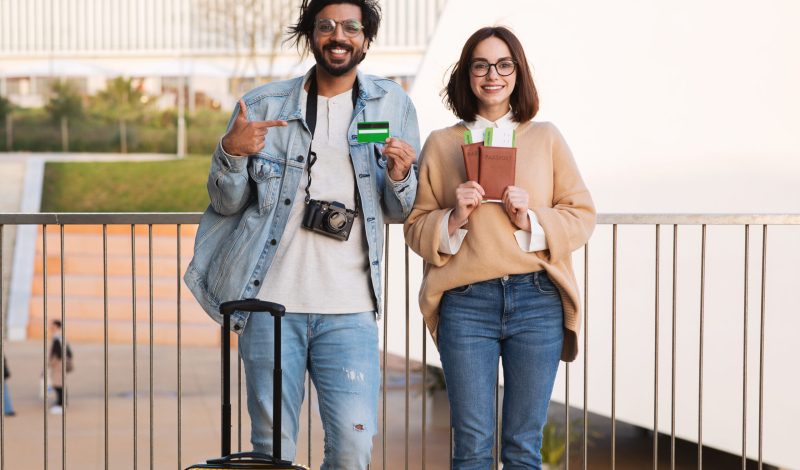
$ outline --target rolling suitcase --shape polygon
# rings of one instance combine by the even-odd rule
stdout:
[[[220,312],[223,317],[222,338],[222,436],[221,444],[222,457],[208,460],[204,463],[193,465],[186,469],[249,470],[308,470],[307,468],[281,459],[281,450],[280,431],[274,432],[281,429],[282,383],[281,356],[281,318],[285,313],[285,307],[279,304],[253,299],[226,302],[220,305]],[[275,349],[274,353],[275,363],[273,375],[273,456],[252,452],[231,454],[231,414],[230,391],[230,315],[236,310],[252,312],[269,312],[274,318]]]

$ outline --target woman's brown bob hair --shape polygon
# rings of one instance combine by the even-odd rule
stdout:
[[[510,50],[512,58],[516,63],[516,81],[515,88],[510,97],[510,103],[513,113],[514,121],[521,123],[531,120],[539,110],[539,101],[537,92],[529,66],[522,46],[518,38],[507,28],[500,26],[482,28],[472,34],[463,47],[459,62],[453,66],[447,86],[442,92],[445,105],[460,118],[467,122],[473,122],[476,118],[478,107],[477,99],[470,86],[470,65],[475,48],[481,41],[494,36],[504,41]]]

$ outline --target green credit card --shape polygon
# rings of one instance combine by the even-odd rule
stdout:
[[[389,122],[359,122],[357,125],[357,140],[360,143],[375,142],[381,143],[390,137]]]

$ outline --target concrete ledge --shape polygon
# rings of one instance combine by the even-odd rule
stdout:
[[[34,272],[35,244],[37,237],[37,230],[35,226],[22,225],[18,227],[14,253],[8,303],[8,340],[26,340],[29,306]],[[40,157],[31,157],[27,159],[22,191],[23,197],[20,206],[20,211],[24,213],[39,212],[41,204],[41,195],[44,173],[45,159]]]

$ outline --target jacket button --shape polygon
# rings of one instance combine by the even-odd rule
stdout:
[[[260,281],[258,280],[256,280],[252,283],[256,286],[259,286],[260,285]]]
[[[237,331],[241,329],[241,326],[238,324],[237,324],[233,326],[234,330],[238,330]]]
[[[284,203],[285,205],[289,205],[291,203],[291,199],[287,198],[288,199],[285,199]]]
[[[304,161],[304,157],[301,155],[296,157],[296,161],[301,162],[303,162]]]
[[[276,239],[272,239],[270,242],[270,244],[274,246],[275,245],[277,244],[277,240]]]

